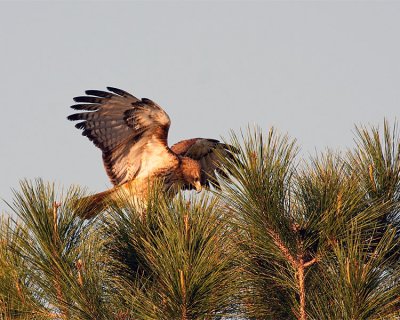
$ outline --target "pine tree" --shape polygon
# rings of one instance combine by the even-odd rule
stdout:
[[[257,319],[396,319],[400,316],[399,255],[399,172],[400,168],[399,139],[395,127],[392,134],[385,120],[383,139],[376,128],[357,130],[358,142],[357,147],[344,156],[328,151],[312,159],[307,163],[297,161],[295,141],[277,134],[272,129],[266,137],[258,130],[249,131],[240,137],[233,134],[232,140],[235,147],[240,148],[239,159],[232,160],[225,165],[227,178],[224,182],[222,195],[235,217],[240,239],[239,243],[244,259],[242,299],[247,317]]]
[[[400,141],[396,126],[391,127],[385,120],[382,132],[377,128],[356,128],[356,147],[343,154],[328,150],[308,160],[299,158],[296,142],[272,129],[265,135],[261,129],[250,129],[239,135],[233,133],[229,143],[233,146],[236,157],[223,160],[224,164],[220,171],[221,189],[197,195],[182,193],[171,199],[164,195],[156,185],[147,205],[140,208],[123,196],[99,217],[88,221],[82,220],[76,215],[85,204],[83,198],[87,193],[78,187],[63,190],[41,180],[23,181],[10,206],[15,218],[4,215],[0,221],[0,319],[188,319],[400,319],[399,213],[400,195]]]

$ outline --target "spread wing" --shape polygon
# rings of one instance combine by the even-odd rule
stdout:
[[[114,185],[120,185],[141,175],[148,175],[167,165],[168,161],[177,161],[176,157],[167,146],[168,131],[170,126],[170,119],[166,112],[154,102],[148,99],[139,99],[122,90],[107,86],[108,91],[89,90],[85,92],[87,96],[74,97],[74,101],[79,103],[70,107],[83,112],[73,114],[68,117],[69,120],[81,120],[75,127],[83,130],[82,134],[87,137],[98,147],[102,150],[103,160],[107,174]]]
[[[193,139],[183,140],[173,145],[171,149],[173,152],[181,156],[186,156],[198,161],[202,169],[201,178],[201,184],[204,186],[209,186],[211,184],[218,188],[220,187],[216,177],[216,172],[222,174],[222,170],[219,170],[221,157],[233,157],[232,152],[236,151],[230,146],[213,139],[199,138],[195,138]]]

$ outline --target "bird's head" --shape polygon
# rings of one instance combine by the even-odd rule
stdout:
[[[184,157],[180,159],[182,160],[181,165],[183,178],[185,185],[187,185],[193,187],[199,192],[202,190],[201,179],[201,169],[200,164],[196,161],[192,159],[187,157]]]

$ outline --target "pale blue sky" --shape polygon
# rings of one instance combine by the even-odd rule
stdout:
[[[110,184],[102,166],[101,154],[65,117],[71,113],[72,97],[83,94],[85,89],[103,89],[107,86],[115,86],[131,92],[139,97],[148,97],[159,103],[171,116],[170,144],[185,138],[227,136],[230,129],[236,130],[254,122],[266,130],[272,125],[296,138],[304,155],[329,147],[343,149],[352,145],[354,123],[380,124],[385,116],[391,120],[398,117],[400,102],[400,2],[331,1],[259,2],[240,1],[232,2],[114,2],[14,2],[0,2],[0,71],[1,89],[0,102],[2,121],[0,128],[0,198],[11,200],[11,187],[18,187],[19,179],[41,177],[65,186],[79,184],[94,192],[107,188]],[[7,207],[1,202],[0,211]]]

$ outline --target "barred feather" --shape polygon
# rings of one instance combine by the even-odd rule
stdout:
[[[73,105],[72,109],[84,111],[70,115],[68,119],[72,121],[80,121],[75,127],[83,130],[82,134],[87,137],[98,147],[102,150],[104,164],[108,175],[114,185],[119,185],[128,181],[139,173],[144,156],[148,157],[165,155],[166,159],[172,156],[168,151],[166,143],[170,122],[168,115],[159,106],[149,99],[139,100],[131,94],[116,88],[108,87],[109,92],[97,90],[87,90],[86,94],[90,96],[80,96],[73,99],[80,104]],[[153,140],[153,148],[145,147]],[[158,140],[163,141],[164,145],[155,143]]]

